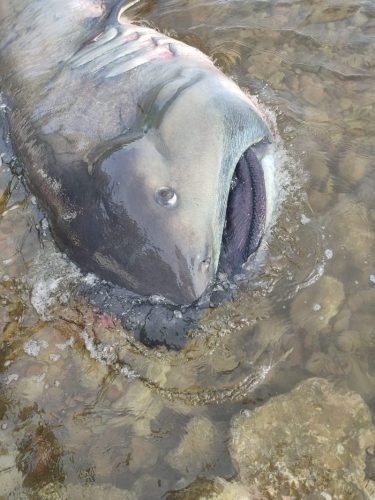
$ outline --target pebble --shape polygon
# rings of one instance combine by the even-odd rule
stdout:
[[[309,203],[311,207],[315,213],[324,213],[332,202],[333,197],[330,193],[324,192],[314,189],[313,189],[308,193]]]
[[[339,334],[336,340],[336,344],[341,351],[344,352],[353,353],[361,350],[362,346],[362,341],[360,333],[357,331],[350,330],[346,330]]]
[[[303,99],[308,103],[315,106],[319,105],[323,101],[326,96],[326,94],[322,83],[312,76],[303,74],[300,79],[300,87],[302,94]]]
[[[351,183],[357,183],[363,179],[367,172],[369,167],[369,162],[367,158],[362,157],[357,153],[353,151],[348,151],[347,153],[338,163],[340,174],[344,179]]]

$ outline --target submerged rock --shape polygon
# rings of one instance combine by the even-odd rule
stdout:
[[[302,90],[302,96],[305,101],[313,106],[319,105],[324,99],[326,97],[325,86],[315,75],[309,75],[303,74],[300,79],[300,87]]]
[[[366,173],[369,169],[370,160],[353,151],[348,151],[339,163],[340,173],[343,178],[347,181],[353,184],[358,182],[362,180]]]
[[[366,451],[375,445],[375,428],[372,422],[370,411],[360,396],[353,392],[337,391],[332,384],[325,379],[313,378],[299,384],[291,393],[272,398],[269,402],[251,412],[245,412],[232,419],[230,450],[232,458],[238,469],[241,482],[249,487],[249,492],[261,493],[261,498],[279,498],[290,495],[294,498],[310,498],[312,493],[316,499],[336,498],[334,499],[366,498],[375,493],[375,483],[365,476],[366,464]]]
[[[245,487],[239,483],[235,482],[229,482],[222,478],[216,478],[213,480],[201,479],[197,479],[187,487],[181,490],[175,491],[171,491],[166,494],[166,500],[195,500],[199,499],[204,500],[254,500],[254,496],[250,496],[250,495]]]
[[[133,437],[131,444],[131,452],[128,460],[129,462],[129,470],[133,473],[137,472],[144,469],[148,470],[154,466],[157,462],[158,456],[159,451],[155,443],[151,440],[140,437]]]
[[[215,461],[219,459],[222,451],[222,436],[219,430],[212,421],[205,417],[195,417],[190,420],[186,426],[186,433],[181,440],[177,448],[169,452],[166,459],[169,465],[185,476],[196,475],[214,466]]]
[[[21,489],[23,480],[23,476],[21,472],[17,469],[16,464],[16,454],[8,454],[8,450],[0,447],[0,498],[6,498],[13,493],[21,495]],[[20,495],[18,498],[22,498]]]
[[[297,294],[291,306],[291,316],[294,324],[299,327],[304,328],[309,334],[313,334],[322,330],[327,327],[330,321],[338,312],[340,306],[345,297],[343,284],[334,278],[329,276],[323,276],[318,282]]]
[[[102,485],[69,485],[64,492],[62,498],[65,500],[137,500],[136,496],[132,493],[125,490],[120,489],[110,485],[104,484]]]
[[[158,416],[162,409],[162,403],[158,397],[154,395],[152,391],[139,381],[132,381],[128,386],[124,395],[115,401],[111,409],[120,416],[116,416],[110,419],[109,424],[113,427],[125,425],[131,425],[135,435],[143,437],[151,434],[150,425],[151,420]]]
[[[353,264],[355,264],[361,269],[369,256],[373,255],[374,237],[373,233],[369,229],[371,226],[369,219],[369,214],[365,205],[347,195],[340,195],[338,203],[332,209],[328,215],[328,222],[327,227],[332,241],[340,242],[340,247],[350,254]]]

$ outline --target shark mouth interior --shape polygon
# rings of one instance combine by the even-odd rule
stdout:
[[[266,210],[266,193],[264,175],[261,160],[266,144],[262,142],[248,148],[241,157],[236,167],[232,180],[227,203],[226,220],[222,240],[221,252],[218,270],[232,276],[240,271],[242,266],[259,247],[265,230]]]

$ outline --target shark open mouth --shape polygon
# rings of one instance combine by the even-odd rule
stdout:
[[[218,270],[232,276],[240,271],[242,266],[254,252],[258,249],[264,235],[266,216],[266,192],[264,175],[261,160],[268,143],[261,142],[248,148],[241,157],[236,167],[232,180],[227,203],[226,220],[222,240],[221,252]]]

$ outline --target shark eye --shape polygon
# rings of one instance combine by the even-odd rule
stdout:
[[[155,199],[157,203],[161,206],[169,208],[174,208],[177,204],[177,195],[175,191],[170,187],[161,187],[156,191],[155,195]]]

